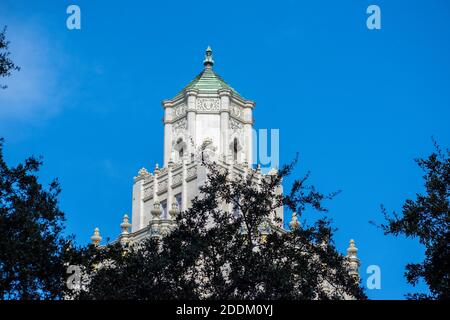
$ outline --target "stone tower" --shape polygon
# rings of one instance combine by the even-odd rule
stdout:
[[[162,102],[164,113],[164,162],[161,168],[157,163],[152,173],[143,167],[134,178],[131,223],[128,222],[128,216],[124,217],[124,221],[121,225],[122,233],[118,240],[135,242],[149,236],[163,236],[174,226],[176,215],[189,207],[193,198],[198,195],[200,186],[206,182],[207,170],[201,163],[206,156],[221,166],[228,169],[231,175],[241,176],[252,171],[256,172],[257,179],[262,179],[261,167],[253,168],[253,110],[256,103],[245,99],[213,70],[214,62],[211,48],[207,47],[202,70],[193,80],[171,99]],[[278,208],[277,216],[283,220],[283,208]],[[131,225],[131,232],[127,231]]]
[[[256,104],[252,101],[244,99],[238,92],[227,84],[213,69],[214,62],[211,48],[207,47],[205,55],[204,68],[200,74],[196,77],[180,92],[172,99],[163,101],[164,113],[164,167],[168,165],[171,160],[177,163],[185,156],[190,157],[195,156],[198,149],[203,143],[211,143],[220,157],[225,161],[230,160],[240,163],[246,162],[250,167],[253,162],[252,149],[253,109]]]

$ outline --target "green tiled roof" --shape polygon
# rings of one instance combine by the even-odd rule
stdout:
[[[176,98],[183,94],[184,91],[190,89],[194,89],[198,90],[202,93],[217,93],[217,90],[224,89],[228,89],[232,91],[234,95],[238,96],[239,98],[244,99],[237,91],[226,83],[218,74],[213,71],[212,67],[214,63],[212,59],[212,50],[208,47],[206,54],[204,63],[205,67],[203,71],[197,76],[174,97]]]

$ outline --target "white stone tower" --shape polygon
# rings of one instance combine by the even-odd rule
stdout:
[[[256,103],[245,99],[224,81],[213,69],[214,62],[211,48],[208,47],[205,54],[204,70],[179,93],[172,99],[163,101],[164,113],[164,167],[168,167],[169,161],[180,162],[182,158],[195,156],[199,146],[206,142],[212,143],[218,155],[224,160],[233,160],[239,163],[247,162],[249,166],[253,163],[252,147],[253,109]]]
[[[256,103],[245,99],[213,70],[214,63],[211,49],[209,46],[205,51],[204,67],[200,74],[173,98],[162,102],[164,110],[164,165],[160,168],[157,163],[152,174],[143,167],[134,179],[133,190],[131,232],[128,232],[128,216],[121,226],[122,232],[119,239],[122,242],[134,242],[148,236],[163,236],[174,226],[176,214],[189,208],[191,200],[198,195],[200,186],[205,183],[207,175],[206,169],[201,163],[205,156],[212,159],[220,166],[228,169],[231,175],[241,176],[251,171],[255,171],[259,180],[262,176],[260,168],[253,169],[253,110]],[[277,216],[283,220],[283,208],[278,208]]]

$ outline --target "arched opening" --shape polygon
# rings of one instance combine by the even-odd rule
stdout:
[[[237,138],[234,138],[233,143],[233,149],[232,147],[233,153],[233,160],[236,161],[238,160],[238,142]]]
[[[177,162],[183,161],[182,160],[185,154],[186,144],[184,143],[182,138],[178,138],[176,142],[176,144],[175,149],[177,153],[176,154]]]

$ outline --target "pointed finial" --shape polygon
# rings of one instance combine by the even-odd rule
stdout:
[[[358,250],[355,245],[355,242],[352,238],[349,243],[349,246],[347,250],[347,253],[349,257],[357,257],[357,254]]]
[[[174,221],[179,212],[179,207],[178,202],[176,198],[174,198],[172,203],[172,207],[169,211],[169,214]]]
[[[140,169],[138,173],[139,176],[146,176],[150,174],[148,172],[144,167]]]
[[[355,241],[351,238],[347,252],[347,258],[349,265],[349,274],[354,277],[358,279],[359,278],[359,274],[358,269],[360,265],[360,261],[357,256],[358,249],[355,245]]]
[[[292,216],[292,218],[289,224],[289,225],[291,229],[291,230],[296,229],[300,226],[300,222],[299,224],[297,214],[295,211]]]
[[[160,218],[161,214],[161,206],[159,201],[157,200],[156,200],[153,205],[153,210],[152,208],[151,213],[152,215],[154,220],[158,220]]]
[[[131,226],[131,224],[129,222],[129,218],[127,214],[126,213],[123,217],[122,223],[120,225],[121,230],[122,230],[121,234],[127,234],[129,233],[129,229]]]
[[[176,198],[174,198],[174,200],[172,204],[172,209],[174,210],[178,210],[179,208],[179,206]]]
[[[207,68],[212,68],[212,67],[214,64],[214,62],[212,54],[212,50],[210,46],[209,45],[205,52],[205,61],[204,59],[203,63],[206,69]]]
[[[97,226],[94,230],[94,234],[91,236],[91,240],[93,245],[98,246],[100,243],[102,239],[101,235],[100,234],[99,229]]]

